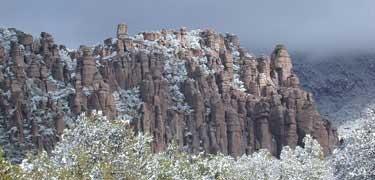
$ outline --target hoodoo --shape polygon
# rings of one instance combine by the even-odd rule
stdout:
[[[302,139],[309,133],[320,142],[326,154],[330,153],[338,141],[336,131],[327,120],[321,118],[315,107],[312,95],[301,89],[298,78],[293,72],[291,59],[285,47],[278,44],[270,56],[256,57],[240,46],[239,38],[232,34],[221,34],[209,29],[189,31],[186,27],[179,30],[164,30],[153,32],[143,32],[133,36],[128,36],[128,28],[126,24],[120,24],[117,29],[117,38],[108,38],[103,44],[92,47],[83,46],[78,50],[70,50],[55,44],[52,35],[43,32],[39,39],[14,29],[0,29],[0,130],[7,133],[0,135],[0,144],[4,147],[6,155],[18,161],[25,152],[42,148],[51,150],[64,129],[74,125],[77,114],[94,110],[101,110],[110,119],[118,118],[129,121],[136,130],[152,135],[154,139],[152,146],[154,152],[163,151],[173,139],[182,150],[193,153],[204,151],[210,153],[220,152],[234,156],[238,156],[245,153],[249,154],[265,147],[277,156],[285,145],[293,146],[302,145]]]

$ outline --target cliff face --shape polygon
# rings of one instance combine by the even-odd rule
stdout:
[[[129,120],[137,131],[148,133],[154,137],[153,150],[157,152],[164,150],[169,142],[175,140],[181,149],[193,153],[203,151],[214,153],[220,152],[236,156],[246,153],[251,153],[262,148],[267,148],[276,156],[284,145],[292,146],[301,145],[304,136],[309,133],[320,142],[324,149],[325,153],[329,153],[337,142],[336,132],[327,120],[322,119],[316,110],[312,96],[300,88],[298,77],[293,73],[291,59],[285,47],[278,44],[270,57],[255,57],[240,47],[239,39],[233,34],[222,35],[211,30],[200,30],[188,31],[185,27],[178,30],[164,30],[157,32],[144,32],[132,37],[128,36],[126,25],[120,24],[117,30],[117,38],[105,39],[104,44],[93,47],[81,46],[79,50],[74,51],[55,44],[52,35],[43,32],[39,39],[14,29],[1,29],[0,66],[0,131],[4,133],[0,138],[0,144],[4,146],[7,156],[15,157],[31,149],[45,148],[50,151],[65,127],[74,126],[74,119],[79,114],[93,110],[101,110],[109,119],[117,118]]]

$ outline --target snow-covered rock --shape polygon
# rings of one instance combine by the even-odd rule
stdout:
[[[76,117],[83,113],[99,110],[110,120],[117,118],[129,122],[135,130],[152,135],[154,139],[152,146],[154,152],[165,151],[169,142],[178,141],[178,147],[192,153],[204,151],[211,153],[220,152],[234,156],[253,153],[261,148],[269,149],[273,155],[279,155],[283,145],[297,146],[302,144],[300,140],[308,133],[317,139],[322,146],[325,153],[329,153],[337,141],[335,131],[328,122],[321,119],[315,108],[311,96],[300,88],[298,79],[291,71],[291,60],[285,46],[278,46],[270,57],[257,58],[240,46],[238,37],[232,34],[222,34],[209,29],[190,30],[183,28],[176,30],[146,31],[133,36],[129,35],[125,24],[119,24],[116,38],[108,38],[102,43],[92,46],[82,46],[76,50],[55,44],[53,36],[43,31],[39,39],[14,29],[0,29],[1,45],[5,51],[0,57],[0,115],[0,144],[4,146],[6,156],[11,157],[14,162],[18,162],[27,151],[35,152],[43,148],[50,152],[59,139],[65,128],[77,127]]]

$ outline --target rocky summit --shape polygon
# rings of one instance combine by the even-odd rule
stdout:
[[[270,56],[256,57],[240,46],[239,38],[232,34],[220,34],[210,29],[189,31],[186,27],[179,30],[165,30],[150,32],[143,32],[133,36],[128,36],[128,25],[120,24],[117,29],[117,37],[104,40],[103,44],[92,46],[82,46],[76,50],[71,50],[62,45],[54,44],[54,38],[48,33],[44,32],[37,38],[13,28],[0,28],[0,143],[4,148],[5,154],[15,162],[19,162],[26,152],[34,152],[39,149],[51,151],[65,129],[74,127],[78,115],[100,109],[109,119],[121,119],[129,122],[137,132],[143,132],[153,136],[152,148],[154,152],[164,151],[169,142],[175,141],[181,150],[193,153],[203,152],[228,154],[234,156],[251,153],[265,147],[274,155],[279,155],[282,147],[288,145],[292,147],[303,145],[302,140],[306,134],[311,134],[322,146],[326,154],[330,153],[338,142],[337,133],[328,120],[322,119],[315,107],[312,95],[301,89],[298,77],[293,72],[291,59],[284,45],[277,45]]]

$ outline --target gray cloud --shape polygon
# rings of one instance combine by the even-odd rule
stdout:
[[[178,28],[184,25],[190,29],[203,28],[212,28],[222,32],[230,32],[239,35],[243,45],[258,53],[269,52],[276,43],[284,43],[292,50],[358,49],[375,47],[375,22],[375,1],[371,0],[251,0],[140,0],[133,1],[127,0],[65,0],[61,1],[41,0],[30,1],[18,0],[14,0],[1,3],[0,18],[0,26],[15,27],[38,36],[41,31],[46,31],[52,33],[58,42],[67,45],[72,48],[76,48],[81,44],[95,44],[110,36],[115,36],[116,24],[123,22],[127,22],[131,34],[147,30],[157,30],[163,28]]]

